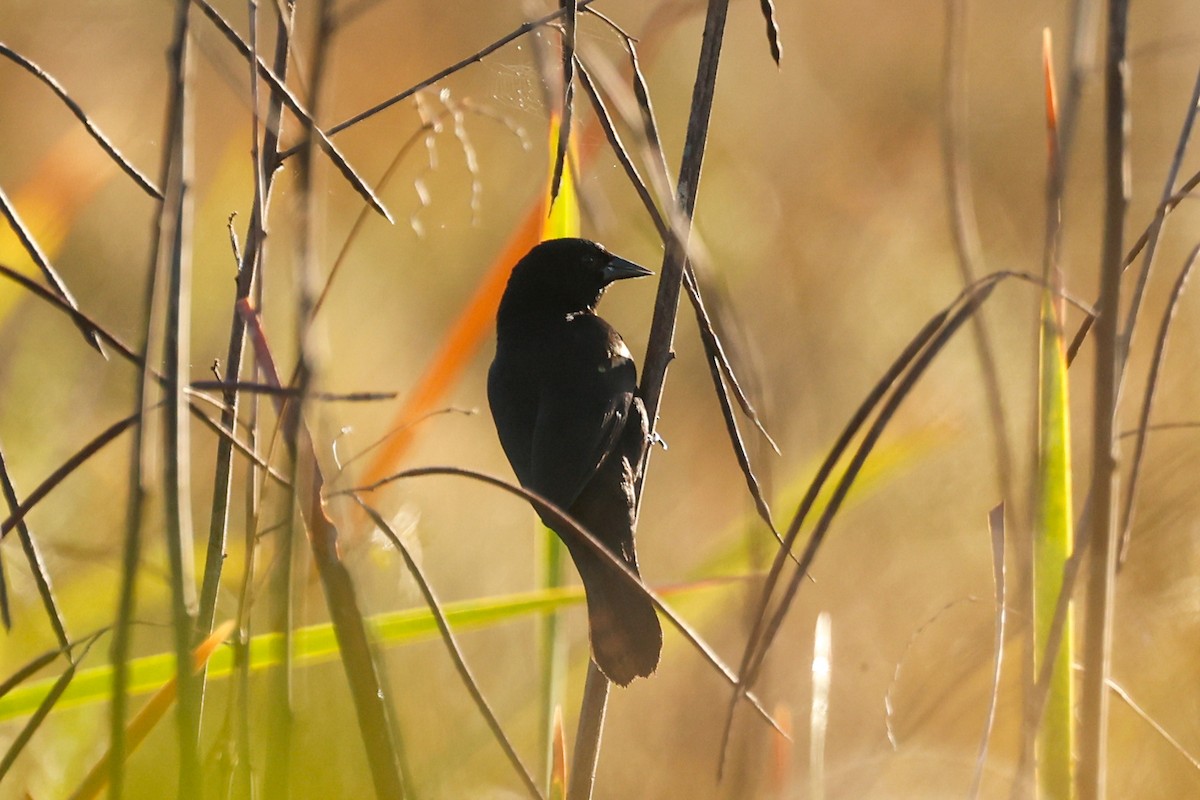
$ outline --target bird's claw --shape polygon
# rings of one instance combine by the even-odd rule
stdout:
[[[669,447],[665,439],[656,431],[654,431],[649,434],[647,438],[650,445],[654,445],[661,446],[664,451],[668,451]]]

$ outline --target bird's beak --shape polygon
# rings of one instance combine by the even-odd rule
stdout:
[[[605,266],[601,272],[606,285],[617,280],[649,276],[654,274],[651,270],[619,257],[614,256]]]

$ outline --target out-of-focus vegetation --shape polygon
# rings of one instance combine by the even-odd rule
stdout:
[[[785,52],[779,69],[771,59],[757,2],[731,5],[695,225],[728,349],[782,454],[742,426],[780,527],[791,518],[806,482],[862,398],[922,324],[962,290],[946,195],[942,131],[945,3],[776,2]],[[901,408],[828,537],[755,686],[768,710],[795,721],[791,746],[744,709],[738,713],[723,782],[715,779],[729,688],[671,628],[657,675],[611,694],[596,797],[807,797],[810,665],[817,614],[830,613],[833,658],[823,773],[829,798],[962,797],[970,784],[992,690],[994,604],[988,512],[1002,498],[984,380],[968,326],[938,357]],[[555,89],[540,73],[539,49],[555,67],[559,33],[542,28],[334,138],[397,219],[368,216],[350,245],[310,338],[321,392],[395,391],[394,401],[309,403],[306,416],[326,475],[387,433],[488,269],[545,190],[548,118]],[[760,578],[777,545],[755,514],[726,433],[692,314],[683,307],[658,428],[670,448],[653,452],[638,535],[642,574],[656,588],[726,577],[744,578],[666,597],[729,664],[739,663]],[[0,58],[0,184],[87,314],[135,347],[139,344],[157,205],[103,154],[46,86]],[[1112,679],[1190,754],[1200,752],[1200,504],[1196,490],[1200,432],[1185,426],[1149,434],[1128,558],[1117,580]],[[1069,16],[1061,2],[968,3],[966,153],[985,269],[1040,273],[1047,230],[1042,30],[1055,30],[1065,77]],[[50,72],[135,165],[158,180],[173,3],[6,0],[0,41]],[[21,498],[102,430],[135,410],[133,366],[90,349],[68,317],[0,278],[0,451]],[[226,357],[236,271],[227,220],[244,240],[254,192],[247,64],[197,10],[193,9],[195,140],[191,379],[211,380],[210,364]],[[341,0],[317,115],[326,128],[460,60],[548,8],[547,4]],[[390,483],[371,499],[417,556],[442,602],[488,600],[535,586],[535,518],[519,499],[468,480],[432,477]],[[382,681],[418,797],[516,797],[523,790],[437,639],[391,642],[382,634]],[[79,639],[114,623],[120,582],[131,447],[120,437],[57,487],[28,518],[71,636]],[[1135,4],[1130,28],[1132,193],[1124,238],[1129,245],[1152,221],[1200,61],[1200,20],[1189,3]],[[295,360],[296,278],[303,251],[324,280],[364,205],[327,161],[316,159],[312,242],[300,235],[306,200],[292,159],[275,180],[263,268],[263,322],[285,380]],[[368,797],[372,783],[342,665],[330,661],[294,670],[292,797]],[[1010,536],[1030,536],[1036,444],[1039,287],[1007,280],[983,306],[1013,458]],[[701,2],[599,0],[595,5],[637,39],[671,171],[679,164],[704,13]],[[462,630],[463,656],[525,763],[542,775],[535,615]],[[1102,224],[1102,87],[1096,74],[1086,76],[1066,178],[1060,263],[1067,293],[1090,304],[1096,296]],[[490,333],[436,405],[481,411],[423,418],[393,470],[447,464],[511,477],[485,407]],[[0,785],[0,797],[65,797],[108,747],[108,705],[101,701],[52,712]],[[1114,700],[1108,761],[1110,797],[1185,797],[1200,794],[1200,771],[1127,704]],[[663,255],[657,232],[604,142],[579,177],[584,235],[657,271]],[[424,606],[400,556],[346,497],[327,503],[365,615]],[[1199,228],[1191,199],[1167,218],[1122,393],[1118,431],[1136,426],[1159,319]],[[168,654],[172,647],[158,447],[153,449],[132,655]],[[0,549],[14,621],[0,648],[0,679],[57,645],[15,534]],[[1197,299],[1182,295],[1150,422],[1197,423]],[[1014,635],[1006,656],[981,796],[1008,797],[1019,755],[1021,654]],[[175,726],[164,721],[128,760],[127,797],[156,797],[177,781]],[[1069,372],[1076,510],[1086,507],[1093,351],[1087,343]],[[238,458],[218,621],[236,616],[245,555],[246,461]],[[655,296],[649,280],[614,290],[601,308],[641,359]],[[203,564],[217,443],[210,430],[193,422],[191,464],[198,570]],[[201,745],[207,774],[218,775],[233,737],[229,682],[209,683]],[[292,621],[297,628],[328,621],[325,594],[299,537]],[[572,667],[562,704],[571,734],[587,657],[586,618],[578,605],[563,614]],[[290,87],[308,103],[315,10],[298,3]],[[621,41],[597,19],[581,14],[578,37],[585,58],[622,68]],[[267,679],[251,674],[252,758],[267,750]],[[37,275],[16,237],[1,229],[0,263]],[[283,521],[278,485],[266,481],[260,531]],[[263,3],[259,52],[272,53],[275,3]],[[253,587],[265,597],[275,549],[263,547]],[[226,0],[216,6],[246,36],[246,5]],[[603,138],[578,91],[579,134]],[[99,639],[80,668],[106,664],[109,640]],[[1010,594],[1030,568],[1010,549]],[[355,486],[371,457],[353,462],[338,486]],[[379,178],[414,133],[415,142],[384,186]],[[251,610],[252,634],[267,630],[267,601]],[[0,723],[0,749],[6,749],[25,720]],[[302,129],[285,113],[283,146],[298,143]],[[271,462],[286,470],[284,445],[275,442]],[[1082,313],[1067,307],[1068,339]],[[1200,168],[1187,154],[1181,181]]]

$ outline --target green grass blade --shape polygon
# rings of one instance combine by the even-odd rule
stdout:
[[[539,715],[540,745],[539,752],[543,754],[546,784],[550,785],[553,767],[554,723],[555,710],[561,707],[565,692],[567,665],[567,640],[561,635],[559,613],[548,613],[540,620],[538,635],[538,652],[541,680],[539,688]],[[539,523],[537,534],[537,552],[536,557],[537,583],[543,591],[552,592],[563,590],[563,546],[557,534]]]
[[[546,614],[583,603],[583,587],[561,587],[507,595],[467,600],[444,604],[443,609],[448,623],[458,632],[488,627],[518,620],[533,614]],[[439,636],[436,622],[428,608],[422,606],[378,615],[367,619],[376,641],[383,647],[395,647],[429,640]],[[338,648],[332,624],[324,623],[297,629],[294,633],[294,664],[298,668],[329,662],[338,658]],[[110,664],[79,671],[56,705],[56,710],[107,702],[111,688],[112,670]],[[173,653],[160,653],[129,661],[129,694],[142,694],[158,689],[175,675],[175,666]],[[0,722],[25,717],[34,713],[58,680],[57,675],[12,689],[0,698]],[[274,633],[254,637],[250,643],[250,669],[255,672],[280,663],[282,654],[282,634]],[[727,580],[707,580],[661,588],[660,592],[663,597],[691,597],[728,586]],[[208,661],[208,675],[211,680],[225,679],[233,669],[233,649],[222,645]]]
[[[546,613],[583,601],[583,589],[572,587],[456,602],[444,605],[447,619],[456,630],[468,630],[499,624],[537,613]],[[421,607],[378,615],[367,620],[381,646],[397,646],[430,639],[438,635],[436,622],[427,608]],[[332,624],[326,623],[297,629],[294,634],[296,668],[328,662],[337,658],[338,650]],[[111,688],[112,668],[106,665],[80,671],[60,699],[59,709],[106,701]],[[176,673],[173,654],[161,653],[130,661],[130,694],[144,693],[159,688]],[[32,714],[57,680],[53,677],[16,688],[0,698],[0,722]],[[276,633],[256,636],[250,642],[250,668],[257,671],[281,662],[282,636]],[[231,673],[233,658],[232,649],[226,646],[218,650],[208,663],[209,679],[223,679]]]
[[[1037,494],[1033,570],[1034,576],[1035,670],[1041,669],[1056,605],[1062,588],[1065,565],[1071,553],[1073,536],[1067,367],[1063,347],[1062,331],[1051,294],[1043,293],[1039,367],[1039,408]],[[1073,658],[1073,624],[1069,610],[1048,693],[1046,712],[1036,740],[1036,769],[1039,798],[1073,798],[1072,766],[1074,735],[1073,715],[1074,693],[1070,666]]]

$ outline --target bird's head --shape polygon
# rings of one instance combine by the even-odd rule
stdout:
[[[545,241],[537,245],[517,263],[512,272],[501,306],[501,315],[519,309],[523,315],[551,315],[559,318],[569,314],[594,310],[605,288],[616,280],[653,275],[650,270],[611,254],[597,242],[579,238],[562,238]]]

